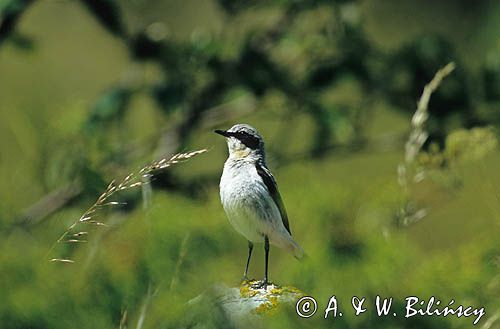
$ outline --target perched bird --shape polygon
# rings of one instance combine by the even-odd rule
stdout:
[[[257,283],[255,287],[259,288],[268,286],[268,269],[269,243],[289,251],[298,259],[302,258],[304,253],[302,248],[292,238],[287,214],[275,180],[265,162],[264,141],[255,128],[245,124],[236,124],[227,131],[215,130],[216,133],[226,137],[229,151],[229,156],[225,163],[220,183],[220,195],[223,207],[230,222],[234,228],[248,240],[248,256],[243,279],[247,280],[248,270],[254,242],[264,243],[265,255],[265,273],[264,280]]]

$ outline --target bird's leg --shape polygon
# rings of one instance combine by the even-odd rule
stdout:
[[[264,280],[258,282],[252,285],[253,288],[259,289],[263,288],[265,289],[267,288],[268,280],[268,269],[269,249],[269,240],[267,236],[265,236],[264,239],[265,259],[265,273]]]
[[[246,264],[246,266],[244,274],[243,281],[247,281],[248,279],[248,271],[251,257],[253,249],[253,243],[250,241],[248,241],[248,256]]]
[[[269,249],[269,240],[267,236],[265,236],[265,242],[264,246],[265,250],[265,273],[264,280],[263,284],[265,290],[268,282],[268,267]]]

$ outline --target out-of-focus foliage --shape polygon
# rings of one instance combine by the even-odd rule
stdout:
[[[81,2],[86,6],[91,13],[95,15],[99,22],[104,26],[112,33],[118,36],[122,36],[126,33],[124,23],[123,23],[118,2],[114,0],[82,0]]]
[[[452,132],[446,137],[445,148],[441,151],[438,145],[432,144],[427,152],[420,153],[418,159],[418,166],[430,170],[435,169],[440,170],[444,168],[452,168],[467,162],[481,160],[489,154],[496,151],[498,147],[498,140],[494,131],[489,127],[483,127],[485,128],[461,129]]]
[[[123,117],[127,108],[131,96],[129,90],[121,88],[116,88],[105,92],[98,100],[90,113],[90,115],[86,124],[85,131],[91,134],[106,128],[106,124],[118,121]]]
[[[500,117],[500,80],[498,39],[500,7],[495,1],[303,1],[299,0],[177,1],[42,1],[0,0],[0,182],[0,328],[105,328],[112,327],[187,328],[203,321],[209,329],[229,326],[215,304],[194,307],[187,302],[221,281],[230,286],[238,285],[246,255],[246,241],[229,226],[219,202],[217,185],[226,152],[224,141],[211,130],[249,121],[264,135],[269,164],[277,178],[295,236],[310,257],[301,264],[279,249],[271,248],[270,274],[272,282],[295,286],[318,299],[320,310],[313,319],[299,319],[292,309],[280,311],[265,320],[270,328],[471,328],[471,319],[425,317],[376,317],[372,311],[357,317],[347,311],[352,296],[394,296],[397,307],[404,307],[405,296],[435,297],[486,308],[484,323],[498,311],[499,281],[500,161],[497,140]],[[404,144],[418,97],[438,69],[452,60],[458,66],[431,97],[426,131],[431,135],[416,164],[424,170],[410,197],[427,210],[427,216],[417,224],[402,229],[393,222],[404,195],[397,181],[396,167],[404,158]],[[211,151],[150,179],[153,192],[149,208],[143,209],[142,194],[125,190],[114,201],[128,203],[111,209],[100,209],[95,218],[107,226],[80,224],[83,243],[55,242],[64,230],[87,210],[112,179],[120,179],[153,160],[182,150],[208,147]],[[320,313],[331,295],[336,295],[347,313],[341,318],[325,320]],[[257,245],[250,271],[258,279],[263,271],[263,253]],[[50,263],[50,258],[72,259],[75,263]]]
[[[32,2],[32,0],[2,0],[0,3],[0,45],[9,35],[13,41],[19,45],[23,46],[28,46],[29,42],[18,34],[15,34],[14,31],[15,26],[20,16]]]
[[[469,131],[463,130],[455,131],[449,134],[446,139],[445,148],[447,156],[451,161],[468,160],[475,160],[482,159],[487,154],[498,147],[498,142],[493,130],[486,128],[475,128]]]

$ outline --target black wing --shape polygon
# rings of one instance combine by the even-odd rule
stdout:
[[[278,208],[280,212],[283,224],[289,233],[291,234],[287,213],[277,187],[276,181],[270,171],[263,165],[259,163],[256,163],[256,168],[259,175],[263,180],[270,194]]]

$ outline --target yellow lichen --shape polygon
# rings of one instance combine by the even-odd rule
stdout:
[[[257,314],[270,314],[275,310],[276,310],[278,303],[278,298],[274,296],[270,296],[267,298],[267,302],[265,302],[259,305],[254,311]]]
[[[242,282],[240,286],[240,295],[243,297],[248,298],[253,297],[258,294],[258,291],[254,290],[251,286],[251,284],[255,281],[253,281],[246,280]]]
[[[270,290],[270,292],[271,294],[278,295],[282,294],[283,290],[283,288],[281,287],[276,287]]]
[[[287,303],[290,303],[290,297],[295,298],[295,297],[300,298],[300,296],[304,296],[304,293],[295,287],[287,286],[283,287],[272,284],[269,284],[267,290],[254,288],[253,285],[259,281],[254,280],[244,280],[239,287],[241,297],[251,299],[255,297],[261,300],[252,312],[256,314],[270,314],[275,312],[279,305],[280,301]]]

